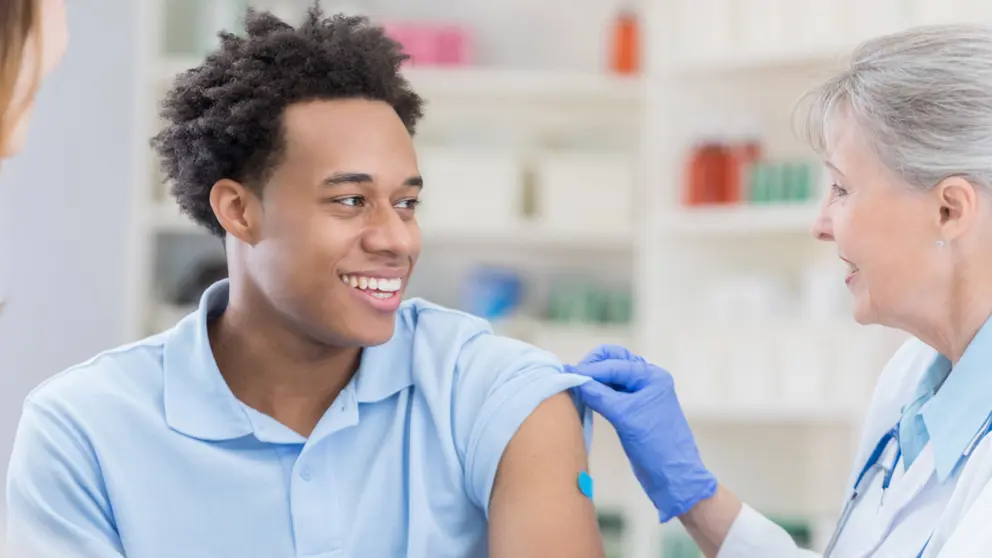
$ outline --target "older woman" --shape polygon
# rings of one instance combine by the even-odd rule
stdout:
[[[856,50],[849,68],[805,96],[799,121],[812,146],[822,155],[834,181],[812,230],[817,239],[834,243],[849,270],[845,280],[855,301],[855,321],[899,328],[915,337],[897,351],[879,378],[852,473],[841,519],[826,553],[830,556],[937,556],[949,539],[974,538],[976,531],[956,532],[992,475],[992,437],[988,437],[992,398],[992,196],[992,29],[973,26],[942,26],[916,29],[872,40]],[[598,379],[577,388],[583,399],[615,425],[639,480],[665,520],[678,517],[708,557],[807,557],[784,532],[724,489],[703,464],[677,400],[670,374],[615,346],[598,349],[571,370]]]

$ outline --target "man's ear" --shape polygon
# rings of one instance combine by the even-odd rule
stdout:
[[[936,219],[942,237],[938,240],[951,241],[963,234],[970,226],[978,214],[979,193],[974,185],[963,177],[955,176],[944,179],[934,187],[934,193],[937,210]]]
[[[237,181],[226,179],[221,179],[215,183],[210,192],[210,203],[215,216],[228,234],[250,245],[258,242],[261,232],[261,221],[262,215],[261,200],[253,192]]]

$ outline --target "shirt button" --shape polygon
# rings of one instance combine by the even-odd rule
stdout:
[[[306,468],[305,468],[300,471],[299,475],[302,480],[308,482],[311,480],[311,473],[310,469]]]

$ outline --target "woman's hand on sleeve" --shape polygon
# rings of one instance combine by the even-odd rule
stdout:
[[[574,389],[584,403],[602,415],[614,426],[639,482],[659,512],[662,523],[683,515],[701,501],[713,497],[717,491],[717,480],[703,464],[693,436],[675,393],[673,378],[668,372],[621,347],[604,345],[591,352],[577,365],[565,367],[567,371],[594,379]]]

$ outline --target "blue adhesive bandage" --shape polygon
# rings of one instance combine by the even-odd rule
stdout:
[[[588,498],[593,499],[594,487],[594,483],[592,477],[587,472],[583,471],[579,473],[578,480],[578,486],[580,491]]]

